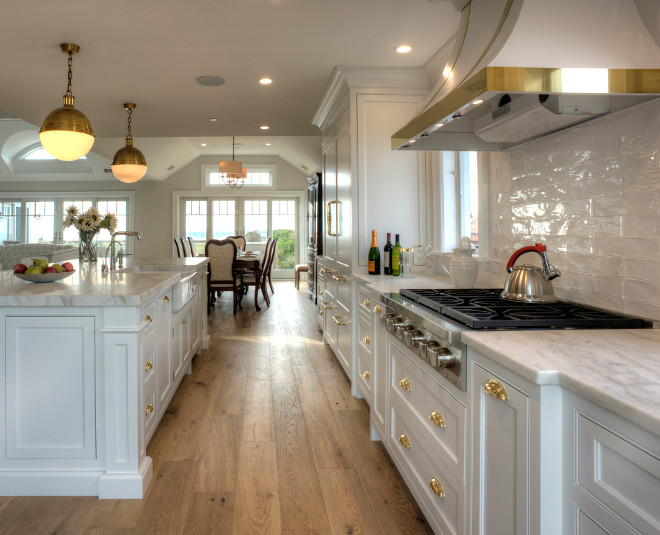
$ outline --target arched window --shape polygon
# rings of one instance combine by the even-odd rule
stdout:
[[[19,160],[37,161],[50,160],[55,160],[56,158],[46,151],[41,144],[37,144],[30,147],[23,151],[18,157]],[[82,156],[79,160],[87,160],[86,156]]]

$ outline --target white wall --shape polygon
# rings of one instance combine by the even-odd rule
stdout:
[[[490,258],[502,263],[496,282],[504,283],[504,264],[517,248],[539,242],[547,243],[549,261],[561,270],[562,276],[552,282],[559,297],[609,309],[660,320],[660,101],[656,100],[504,152],[490,154],[489,205]],[[531,263],[533,254],[526,254],[517,263]]]
[[[0,192],[20,192],[24,191],[37,192],[41,191],[54,192],[121,191],[135,191],[135,220],[134,229],[142,233],[143,240],[135,244],[135,252],[137,257],[168,257],[172,255],[173,203],[173,191],[201,191],[201,165],[216,165],[222,157],[214,156],[203,156],[190,163],[164,181],[143,180],[135,184],[124,184],[114,179],[106,181],[73,182],[59,181],[44,181],[6,182],[0,183]],[[277,168],[277,191],[298,191],[307,189],[306,174],[292,166],[278,156],[247,156],[240,159],[243,163],[260,164],[275,164]]]

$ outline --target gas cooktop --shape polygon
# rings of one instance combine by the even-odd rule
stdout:
[[[528,303],[508,301],[500,297],[501,289],[401,289],[400,295],[469,327],[474,329],[505,328],[571,328],[580,329],[613,328],[652,328],[652,323],[641,318],[613,313],[600,309],[580,305],[566,301],[560,301],[553,303]]]

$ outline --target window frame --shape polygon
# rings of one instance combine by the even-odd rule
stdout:
[[[240,189],[246,188],[250,190],[275,190],[277,186],[277,164],[256,164],[244,163],[247,173],[263,171],[269,171],[270,177],[270,184],[256,184],[244,183]],[[222,190],[229,191],[233,191],[237,188],[232,188],[226,184],[210,184],[209,182],[211,173],[218,173],[218,165],[201,165],[201,191],[217,191]]]

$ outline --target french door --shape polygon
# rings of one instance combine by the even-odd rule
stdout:
[[[198,253],[203,254],[204,246],[207,239],[223,239],[232,235],[244,235],[247,242],[246,248],[264,253],[268,237],[279,238],[276,256],[273,262],[273,276],[279,278],[289,278],[293,276],[293,270],[300,251],[298,206],[300,200],[295,198],[259,196],[243,197],[213,197],[193,199],[182,199],[184,218],[182,228],[183,235],[192,236]]]

